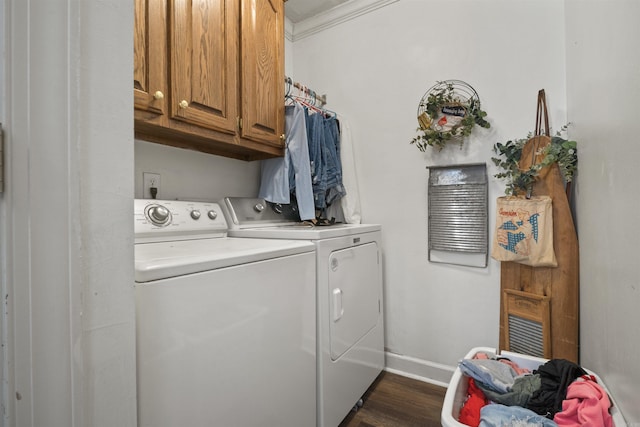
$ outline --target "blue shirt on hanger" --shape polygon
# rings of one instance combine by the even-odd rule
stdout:
[[[291,200],[290,193],[295,190],[300,220],[308,220],[315,219],[315,214],[308,145],[306,125],[306,116],[304,108],[298,102],[285,107],[285,127],[286,137],[284,157],[264,160],[262,162],[259,196],[270,202],[289,204]]]

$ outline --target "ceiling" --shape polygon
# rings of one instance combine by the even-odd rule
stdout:
[[[350,1],[351,0],[288,0],[285,4],[285,16],[294,23],[296,23],[304,20]]]

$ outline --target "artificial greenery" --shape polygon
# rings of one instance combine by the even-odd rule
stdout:
[[[551,165],[556,162],[566,183],[571,182],[577,169],[577,145],[576,141],[566,139],[560,136],[567,131],[567,124],[551,138],[551,143],[539,150],[536,154],[543,157],[540,162],[532,165],[526,170],[522,170],[519,165],[524,145],[532,136],[531,131],[526,138],[512,140],[494,145],[494,150],[500,157],[492,157],[493,164],[504,170],[493,176],[507,181],[505,192],[508,195],[517,195],[523,192],[529,194],[534,183],[542,169]]]
[[[476,125],[485,128],[489,128],[490,124],[485,118],[488,114],[481,110],[479,102],[475,99],[471,99],[467,102],[461,101],[456,95],[454,91],[454,87],[452,83],[447,83],[445,86],[429,94],[425,102],[424,98],[419,105],[419,110],[425,111],[418,118],[421,126],[416,129],[421,133],[412,139],[411,144],[415,144],[421,152],[425,152],[428,146],[433,146],[437,147],[441,150],[449,141],[456,140],[462,144],[463,138],[469,136]],[[465,115],[460,122],[448,131],[440,131],[435,129],[431,126],[434,120],[436,120],[442,111],[443,107],[463,107],[466,111]]]

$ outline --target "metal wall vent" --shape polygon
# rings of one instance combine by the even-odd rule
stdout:
[[[428,229],[429,261],[444,262],[482,267],[486,267],[488,250],[488,190],[486,170],[486,164],[465,165],[434,167],[429,167],[428,200]],[[456,257],[457,261],[441,261],[442,257],[433,257],[434,251],[464,254],[480,254],[483,261],[478,265],[465,263],[465,257]]]

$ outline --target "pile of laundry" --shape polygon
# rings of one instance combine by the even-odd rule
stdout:
[[[537,426],[547,427],[564,426],[578,427],[586,425],[608,427],[615,427],[610,412],[611,402],[604,388],[598,384],[596,378],[575,363],[562,359],[551,359],[532,372],[505,358],[493,357],[479,352],[473,359],[464,359],[459,364],[459,368],[468,379],[467,399],[460,411],[459,422],[474,427],[500,427],[505,425],[522,427]]]

